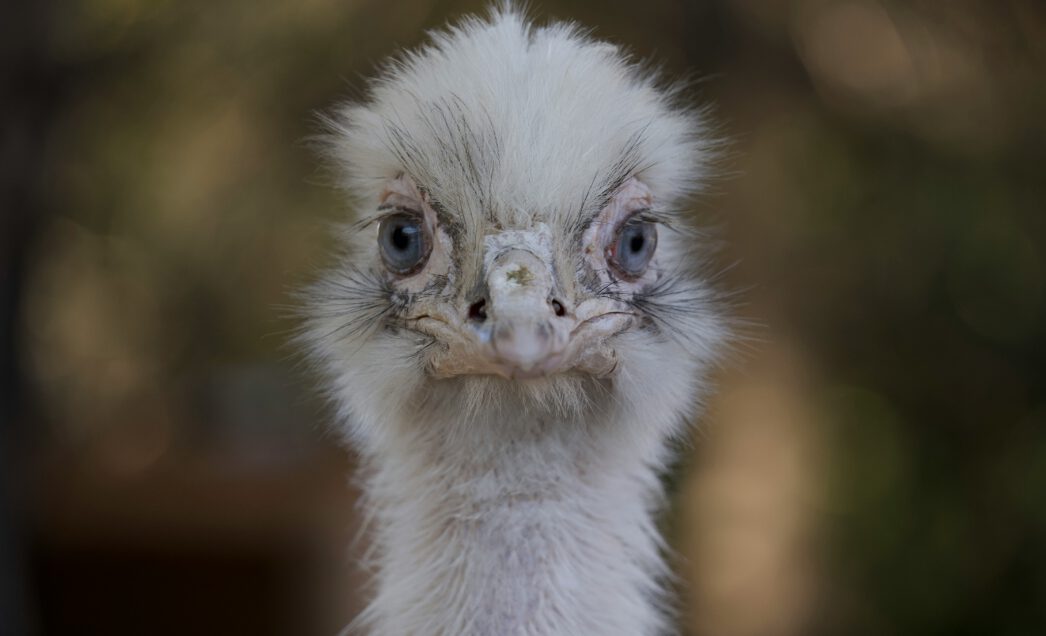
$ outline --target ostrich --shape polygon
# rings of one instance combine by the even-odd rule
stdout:
[[[381,635],[647,635],[668,631],[671,611],[664,587],[668,572],[655,520],[663,496],[659,476],[671,459],[671,440],[683,434],[707,391],[707,374],[729,332],[708,281],[701,275],[699,234],[692,230],[683,203],[700,188],[715,147],[700,112],[681,106],[679,93],[612,45],[592,40],[572,25],[535,26],[511,6],[505,5],[432,35],[428,44],[389,63],[364,102],[342,106],[327,118],[326,148],[357,214],[342,232],[338,262],[307,291],[304,346],[324,377],[348,443],[359,451],[374,570],[373,599],[349,629]]]

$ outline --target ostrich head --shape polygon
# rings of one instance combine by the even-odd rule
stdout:
[[[376,528],[377,594],[360,621],[380,633],[649,634],[663,627],[658,581],[663,572],[652,515],[669,439],[685,424],[702,394],[704,373],[715,358],[726,329],[700,267],[703,248],[683,206],[702,183],[712,147],[698,113],[679,106],[678,91],[662,87],[649,69],[633,63],[616,47],[588,39],[571,26],[533,27],[508,8],[432,36],[432,43],[387,65],[364,103],[346,105],[329,118],[328,149],[353,200],[356,218],[344,229],[339,261],[309,292],[305,344],[324,371],[349,437],[369,468],[363,485]]]
[[[517,408],[571,413],[609,403],[630,409],[653,426],[677,427],[699,397],[701,377],[725,333],[709,288],[699,274],[702,247],[682,206],[701,184],[712,147],[698,112],[679,107],[676,89],[662,87],[650,69],[632,62],[615,46],[589,40],[569,25],[534,28],[512,10],[501,10],[488,21],[472,20],[433,36],[430,44],[387,65],[365,103],[343,106],[330,119],[329,147],[358,216],[345,230],[342,260],[311,292],[308,344],[331,378],[334,396],[365,446],[395,413],[422,417],[444,407],[464,416],[509,403]]]

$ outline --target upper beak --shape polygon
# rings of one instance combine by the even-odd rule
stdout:
[[[589,298],[577,303],[563,296],[552,273],[552,239],[547,227],[538,232],[508,230],[487,236],[483,267],[483,285],[487,294],[481,299],[472,298],[469,311],[450,316],[422,314],[414,322],[414,326],[449,345],[432,352],[431,373],[442,378],[471,374],[493,374],[509,379],[528,379],[572,371],[605,378],[617,370],[617,355],[608,339],[626,329],[634,315],[618,302],[607,298]]]
[[[554,372],[559,367],[577,321],[565,313],[564,305],[554,297],[555,283],[548,265],[531,251],[519,248],[511,248],[496,255],[487,270],[486,281],[489,297],[486,307],[487,321],[477,326],[477,334],[490,361],[501,374],[511,378],[535,377]]]

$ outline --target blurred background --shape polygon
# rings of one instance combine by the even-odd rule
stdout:
[[[1034,634],[1046,628],[1046,6],[1034,0],[738,0],[613,2],[543,0],[532,4],[536,19],[575,19],[676,74],[699,78],[694,99],[713,104],[733,154],[698,206],[721,230],[727,286],[747,289],[738,314],[761,325],[720,380],[722,391],[700,423],[672,484],[672,508],[664,523],[678,557],[682,622],[690,635],[911,634]],[[325,226],[347,214],[303,140],[316,131],[314,113],[360,93],[376,62],[451,18],[484,8],[482,1],[71,0],[8,5],[0,31],[0,634],[334,634],[361,607],[351,454],[338,447],[324,411],[288,345],[287,292],[309,279],[330,246]]]

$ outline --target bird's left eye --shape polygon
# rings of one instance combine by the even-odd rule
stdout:
[[[379,225],[379,242],[382,258],[388,268],[397,274],[404,275],[412,273],[424,264],[430,252],[430,243],[421,218],[413,214],[399,213],[384,218]]]
[[[621,226],[612,244],[607,250],[608,261],[618,273],[629,279],[637,278],[643,274],[653,256],[657,243],[657,233],[655,225],[651,222],[634,219]]]

